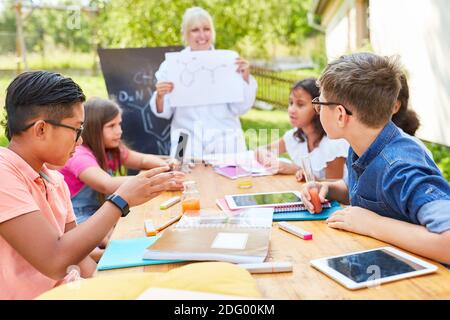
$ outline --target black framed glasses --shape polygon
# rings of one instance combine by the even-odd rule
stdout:
[[[348,115],[352,115],[352,112],[345,107],[342,103],[332,102],[324,102],[320,101],[319,97],[315,97],[312,101],[313,107],[316,112],[316,113],[320,113],[321,107],[323,105],[327,106],[336,105],[341,105],[345,110]]]
[[[66,125],[50,119],[45,119],[41,121],[43,121],[50,124],[54,126],[66,128],[70,129],[76,132],[76,137],[75,142],[77,142],[82,134],[84,127],[82,124],[79,129],[68,125]],[[32,127],[37,121],[28,125],[24,128],[21,130],[24,131]]]

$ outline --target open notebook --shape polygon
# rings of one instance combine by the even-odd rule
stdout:
[[[218,165],[214,166],[214,171],[219,174],[233,180],[242,177],[250,176],[250,175],[255,177],[259,176],[263,176],[272,175],[272,172],[255,162],[255,165],[251,166],[237,165]]]
[[[209,212],[203,211],[198,215],[193,216],[185,214],[177,225],[165,231],[161,237],[152,245],[148,247],[144,255],[144,259],[166,259],[212,261],[220,261],[236,263],[256,263],[265,261],[268,251],[271,231],[273,212],[273,208],[254,208],[233,212]]]
[[[238,153],[216,154],[209,154],[204,156],[203,159],[205,162],[214,166],[214,171],[219,174],[231,179],[236,179],[245,176],[263,176],[272,175],[273,173],[262,165],[257,161],[253,150]]]

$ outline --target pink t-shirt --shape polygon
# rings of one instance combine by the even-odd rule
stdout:
[[[85,185],[79,178],[79,176],[82,172],[88,168],[93,167],[100,167],[92,151],[87,146],[81,145],[76,147],[74,155],[67,161],[65,165],[60,171],[63,175],[65,180],[69,187],[71,197],[75,196]],[[129,152],[127,148],[121,145],[120,149],[121,163],[124,163],[128,157]],[[107,164],[108,168],[115,172],[118,168],[118,163],[112,159],[107,159]]]
[[[43,175],[39,174],[18,155],[9,149],[0,147],[0,224],[28,213],[38,211],[59,234],[63,236],[67,224],[75,221],[68,188],[61,174],[54,170],[49,169],[44,165],[41,171]],[[36,269],[26,260],[0,235],[0,299],[31,299],[54,287],[58,282],[46,276]]]

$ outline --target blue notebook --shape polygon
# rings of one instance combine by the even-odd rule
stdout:
[[[273,221],[296,221],[319,220],[324,220],[328,218],[332,213],[343,208],[341,206],[337,201],[331,201],[331,208],[326,208],[319,214],[312,214],[306,210],[291,212],[273,213]]]
[[[119,240],[114,240],[110,241],[105,251],[98,264],[97,270],[105,270],[148,265],[165,264],[169,263],[184,262],[179,260],[144,260],[143,257],[145,250],[157,240],[158,236],[137,238]]]

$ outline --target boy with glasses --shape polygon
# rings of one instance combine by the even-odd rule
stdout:
[[[318,81],[321,89],[321,96],[312,101],[329,138],[345,138],[351,146],[347,160],[348,181],[309,183],[305,185],[302,191],[302,199],[312,213],[314,210],[308,189],[318,188],[321,202],[326,198],[335,199],[350,206],[333,214],[327,221],[330,227],[349,231],[373,237],[409,251],[443,263],[450,264],[450,187],[433,161],[426,152],[413,138],[397,128],[390,119],[401,87],[400,80],[402,72],[398,62],[393,59],[368,53],[359,53],[340,57],[328,65]]]
[[[31,299],[52,288],[63,280],[73,270],[79,270],[82,277],[88,277],[95,271],[96,265],[89,255],[107,234],[120,218],[127,215],[130,207],[146,202],[165,190],[182,183],[173,177],[174,172],[164,173],[169,170],[169,166],[154,169],[130,179],[120,186],[88,221],[77,227],[70,199],[70,193],[61,173],[48,169],[46,163],[55,166],[63,166],[73,153],[76,147],[82,143],[81,135],[84,121],[84,95],[80,87],[70,79],[52,72],[38,71],[24,73],[16,77],[7,89],[6,102],[6,134],[10,142],[7,148],[0,147],[0,299]]]

